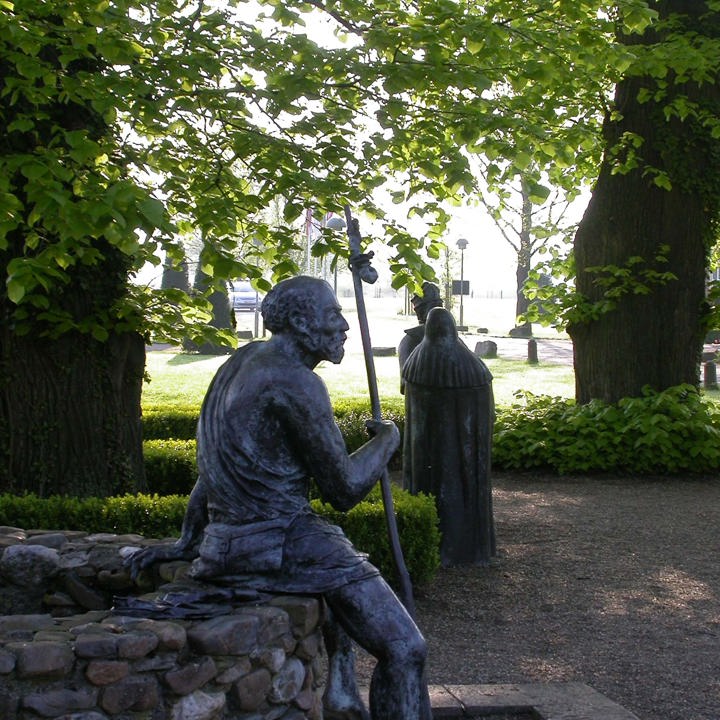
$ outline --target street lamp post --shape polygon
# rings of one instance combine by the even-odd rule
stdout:
[[[461,252],[460,294],[460,300],[459,323],[460,327],[464,328],[463,313],[464,278],[464,252],[469,242],[463,238],[459,238],[456,243]]]

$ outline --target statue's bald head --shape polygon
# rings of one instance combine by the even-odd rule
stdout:
[[[283,336],[291,339],[294,345],[300,352],[306,363],[311,367],[324,360],[339,364],[344,354],[344,345],[349,327],[342,313],[333,290],[326,281],[306,276],[299,276],[279,282],[267,295],[262,304],[262,312],[266,327],[276,336]]]
[[[318,305],[318,299],[324,294],[333,292],[331,287],[326,281],[308,276],[297,276],[279,282],[271,289],[262,302],[261,310],[265,326],[269,330],[274,333],[291,330],[290,317],[294,314],[303,314],[309,319],[315,318]]]

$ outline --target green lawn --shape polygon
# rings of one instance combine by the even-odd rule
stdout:
[[[144,386],[143,405],[199,405],[214,374],[227,358],[161,351],[147,353],[147,373],[150,380]],[[497,358],[485,361],[494,376],[493,389],[497,406],[512,404],[514,391],[523,390],[554,396],[574,397],[574,381],[572,368],[566,365],[544,363],[529,365],[526,361]],[[326,382],[332,399],[368,396],[364,357],[358,353],[349,353],[340,365],[324,363],[316,370]],[[381,400],[401,397],[399,390],[399,367],[397,357],[376,357],[375,366]]]
[[[160,351],[154,351],[147,354],[147,373],[150,381],[144,384],[143,405],[199,406],[214,374],[227,357],[219,357]],[[496,405],[505,407],[513,403],[515,391],[529,391],[534,394],[574,398],[574,375],[571,367],[564,364],[541,363],[532,366],[525,361],[498,358],[485,361],[493,375],[493,388]],[[323,364],[316,370],[326,382],[332,399],[368,396],[364,359],[362,353],[349,353],[340,365]],[[399,390],[399,369],[397,357],[376,357],[375,364],[381,401],[401,397]],[[716,403],[720,402],[720,391],[704,391],[706,399]]]

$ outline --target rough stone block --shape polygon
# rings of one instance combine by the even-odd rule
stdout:
[[[0,616],[0,634],[5,635],[15,630],[30,630],[34,632],[38,630],[54,628],[55,626],[52,617],[48,614],[17,614],[17,615]]]
[[[75,653],[78,657],[89,659],[96,658],[113,659],[117,657],[117,643],[118,637],[109,633],[89,632],[78,634],[75,643]]]
[[[185,696],[173,705],[171,713],[171,720],[212,720],[218,717],[225,707],[226,702],[226,698],[224,694],[211,694],[196,690],[193,694]]]
[[[15,655],[5,650],[0,649],[0,675],[10,674],[15,668],[16,662]]]
[[[72,671],[75,659],[72,649],[68,643],[46,642],[36,642],[32,643],[10,643],[6,649],[15,654],[16,660],[16,672],[18,677],[23,679],[30,678],[61,678],[67,675]]]
[[[87,679],[95,686],[108,685],[116,682],[126,677],[129,673],[129,664],[125,661],[103,660],[93,660],[88,663],[85,674]]]
[[[187,695],[203,687],[217,675],[217,668],[215,663],[212,658],[206,657],[196,662],[191,662],[181,667],[172,670],[166,673],[164,679],[167,684],[173,692],[179,695]]]
[[[101,708],[110,714],[118,714],[128,711],[140,712],[153,709],[158,703],[160,699],[158,684],[154,677],[141,676],[129,676],[118,682],[102,689],[100,703]]]
[[[96,704],[97,692],[89,689],[83,689],[79,691],[66,689],[37,693],[32,693],[24,697],[22,701],[22,707],[30,710],[43,717],[54,718],[67,715],[72,712],[94,709]]]
[[[49,580],[57,574],[59,567],[59,555],[57,550],[39,545],[27,545],[23,544],[10,546],[5,550],[0,558],[0,574],[9,583],[24,588],[45,587]]]
[[[119,658],[134,659],[138,659],[146,656],[153,652],[158,646],[159,642],[158,637],[151,632],[145,631],[131,631],[117,637],[117,650]]]
[[[271,702],[282,703],[291,702],[299,693],[303,685],[305,678],[305,667],[299,659],[291,657],[274,677],[272,683],[272,691],[270,695]]]
[[[25,544],[26,546],[35,545],[39,545],[56,550],[61,548],[69,541],[65,533],[57,532],[49,532],[47,533],[42,533],[28,537]]]
[[[277,672],[284,666],[287,657],[285,652],[282,648],[274,647],[260,647],[250,655],[252,660],[256,660],[261,665],[267,668],[272,674]]]
[[[237,681],[233,687],[233,694],[241,710],[248,711],[252,711],[256,710],[261,706],[272,686],[272,677],[270,673],[267,669],[261,668],[249,674]]]
[[[135,629],[148,631],[154,633],[157,637],[159,642],[158,651],[175,651],[183,649],[187,642],[187,631],[183,626],[176,622],[152,620],[140,620],[134,627]]]
[[[289,616],[283,609],[271,606],[253,608],[253,613],[260,619],[260,626],[258,630],[258,643],[262,645],[269,644],[287,634],[291,634],[291,625]]]
[[[217,617],[194,626],[188,631],[188,640],[194,651],[200,654],[215,655],[243,655],[249,653],[256,645],[260,621],[256,615],[248,613]]]
[[[173,669],[177,665],[176,660],[178,656],[174,653],[163,653],[143,658],[132,663],[132,668],[133,672],[141,673],[150,672],[163,672]]]
[[[288,614],[294,630],[301,636],[305,636],[314,630],[320,623],[321,604],[316,598],[296,596],[280,596],[273,599],[270,603],[271,606],[282,608]]]
[[[318,634],[312,634],[314,635],[309,635],[301,640],[298,644],[296,654],[302,659],[309,660],[317,656],[320,651],[320,638]]]
[[[252,669],[252,665],[249,659],[245,657],[241,657],[229,665],[221,665],[219,669],[219,673],[214,682],[219,684],[228,685],[233,683],[243,676],[248,674]]]
[[[477,342],[475,347],[474,354],[481,358],[497,358],[498,352],[497,343],[490,340],[486,340]]]
[[[86,610],[102,610],[108,608],[108,598],[102,593],[95,590],[84,583],[81,578],[81,567],[76,571],[68,571],[65,575],[65,590],[80,607]],[[89,577],[94,577],[95,573],[93,570]]]

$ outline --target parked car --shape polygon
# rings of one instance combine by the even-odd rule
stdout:
[[[246,280],[239,280],[231,282],[231,287],[229,295],[232,309],[235,311],[254,311],[260,307],[262,296],[252,287],[250,282]]]

